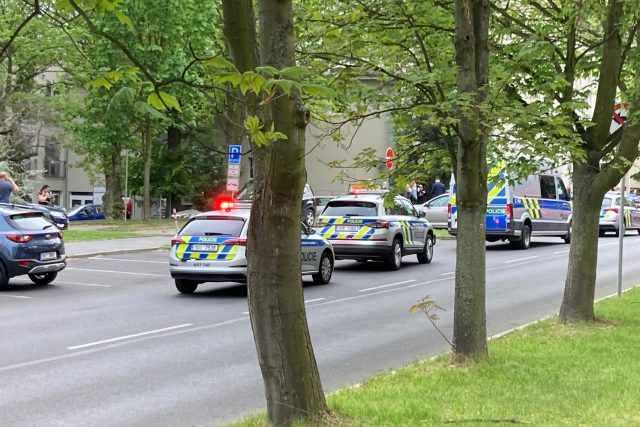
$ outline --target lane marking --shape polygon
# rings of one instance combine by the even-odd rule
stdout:
[[[305,300],[304,303],[306,304],[319,301],[325,300],[327,298],[317,298],[315,299]]]
[[[51,284],[58,285],[64,285],[84,286],[95,287],[112,287],[112,285],[94,284],[90,283],[70,282],[61,282],[55,281],[55,282]]]
[[[503,262],[506,264],[522,261],[534,259],[539,258],[539,256],[532,256],[528,257],[511,260],[505,261]]]
[[[134,275],[148,276],[161,277],[168,277],[168,275],[166,274],[143,273],[134,272],[116,271],[110,270],[92,269],[70,268],[68,267],[64,270],[81,271],[99,272],[106,273],[114,273]]]
[[[395,286],[413,282],[417,281],[413,279],[409,280],[378,286],[358,290],[358,292],[364,292],[368,291],[373,290]]]
[[[552,253],[554,254],[565,254],[569,253],[569,250],[562,250],[564,251],[558,251]]]
[[[167,264],[168,266],[168,261],[157,261],[143,260],[123,259],[119,259],[104,257],[94,256],[96,257],[89,257],[86,259],[101,260],[115,261],[128,262],[145,263],[162,264]]]
[[[28,296],[12,295],[4,294],[0,294],[0,296],[4,297],[13,298],[26,299],[30,299],[33,298]]]
[[[190,323],[179,325],[170,327],[148,331],[119,337],[112,338],[108,339],[75,346],[67,347],[68,350],[72,350],[89,347],[112,342],[153,334],[186,327],[194,325]]]
[[[447,272],[445,273],[441,273],[441,276],[446,276],[453,275],[456,273],[454,272]]]

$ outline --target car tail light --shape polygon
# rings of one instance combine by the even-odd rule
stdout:
[[[182,237],[173,237],[171,241],[171,246],[177,245],[180,244],[186,243]]]
[[[231,239],[228,239],[224,241],[223,240],[223,244],[228,245],[235,245],[246,246],[247,239],[245,238],[235,238]]]
[[[16,261],[19,266],[25,267],[29,267],[32,263],[31,261],[25,260]]]
[[[450,202],[447,206],[447,216],[450,220],[451,216],[451,214],[452,206]]]
[[[506,211],[508,221],[513,219],[513,204],[510,203],[506,205]]]
[[[12,234],[8,234],[4,236],[10,240],[17,243],[26,243],[32,240],[33,236],[32,235]]]
[[[610,208],[605,208],[604,211],[609,211],[613,212],[617,214],[619,212],[619,208],[617,207],[608,207]]]
[[[368,227],[378,229],[389,229],[390,225],[389,226],[389,222],[384,221],[382,222],[377,222],[366,224]]]

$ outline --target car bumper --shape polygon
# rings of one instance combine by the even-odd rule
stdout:
[[[388,245],[377,244],[373,242],[346,241],[342,240],[330,240],[331,245],[332,244],[336,260],[345,259],[370,258],[378,258],[382,259],[388,257],[392,250],[392,246]]]
[[[39,274],[62,271],[66,266],[66,256],[62,256],[61,258],[46,263],[34,260],[20,260],[21,262],[30,261],[29,265],[20,265],[16,259],[6,262],[9,276],[12,277],[29,274]]]
[[[170,271],[171,277],[175,279],[180,279],[191,280],[201,282],[232,282],[245,283],[247,280],[247,272],[246,267],[223,267],[199,268],[178,266],[170,265]]]
[[[616,220],[608,221],[599,220],[599,230],[602,231],[617,231],[619,227],[619,224],[617,218]]]

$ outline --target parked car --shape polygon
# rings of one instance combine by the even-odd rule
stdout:
[[[301,221],[308,226],[313,226],[316,216],[317,216],[315,203],[313,190],[309,184],[305,184],[301,204]],[[240,191],[236,197],[236,198],[242,205],[243,201],[245,205],[252,202],[254,190],[252,181],[249,181]]]
[[[92,220],[103,220],[107,218],[103,211],[101,205],[88,204],[79,206],[70,211],[68,215],[69,221]]]
[[[619,192],[608,192],[604,197],[602,202],[599,223],[599,235],[604,236],[606,232],[613,232],[617,237],[619,234],[619,217],[621,205],[621,197]],[[640,235],[640,209],[636,208],[632,200],[625,194],[624,201],[624,219],[625,229],[630,230],[637,230]]]
[[[63,207],[59,206],[30,203],[25,202],[23,203],[0,203],[0,206],[11,207],[14,209],[30,210],[34,210],[42,212],[45,218],[62,230],[67,229],[69,221],[66,211]]]
[[[0,289],[7,286],[10,278],[26,274],[35,284],[44,285],[51,283],[60,271],[66,267],[66,256],[61,231],[47,219],[41,211],[24,209],[20,207],[13,207],[3,204],[0,208]]]
[[[320,215],[322,213],[328,202],[336,198],[338,196],[315,196],[314,198],[314,202],[316,210],[316,217]]]
[[[421,204],[414,205],[419,212],[425,212],[425,217],[435,229],[447,229],[448,213],[449,193],[445,193],[435,197]]]

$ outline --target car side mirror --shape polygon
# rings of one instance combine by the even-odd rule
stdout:
[[[312,235],[316,234],[316,230],[313,228],[309,227],[308,230],[308,235]]]
[[[419,211],[419,215],[421,218],[425,218],[426,216],[426,212],[422,211]]]

